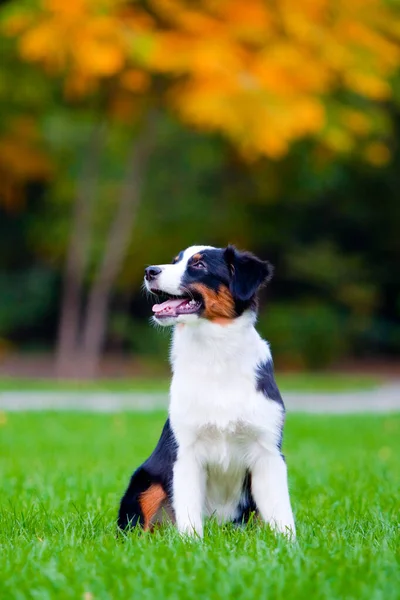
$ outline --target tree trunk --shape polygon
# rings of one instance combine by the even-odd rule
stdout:
[[[105,131],[104,124],[94,127],[83,161],[82,173],[78,183],[76,197],[73,209],[71,230],[64,273],[63,290],[61,305],[61,312],[56,353],[56,369],[58,377],[66,377],[77,374],[76,367],[79,363],[79,356],[78,342],[80,327],[80,314],[82,302],[82,291],[88,257],[91,234],[91,220],[99,176],[101,152],[104,143]]]
[[[117,210],[109,231],[105,246],[104,254],[91,288],[87,303],[82,340],[83,363],[85,376],[90,377],[95,376],[97,370],[106,332],[107,316],[112,287],[119,273],[128,248],[135,218],[140,201],[143,184],[143,176],[145,172],[150,154],[154,146],[154,115],[150,112],[138,136],[134,139],[130,150],[128,154],[126,172],[122,186]]]

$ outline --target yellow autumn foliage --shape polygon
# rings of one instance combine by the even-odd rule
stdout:
[[[0,139],[0,193],[4,205],[11,210],[19,209],[23,202],[22,186],[29,181],[37,179],[45,180],[51,177],[52,171],[52,164],[43,148],[41,147],[39,131],[33,119],[21,117],[13,120],[9,123],[6,132]]]
[[[205,128],[211,126],[221,130],[247,151],[278,157],[287,151],[292,141],[310,135],[318,136],[335,151],[349,152],[354,146],[354,137],[368,135],[374,126],[366,111],[355,119],[334,119],[326,111],[326,99],[338,90],[375,101],[386,100],[391,94],[389,76],[395,72],[400,63],[399,35],[394,33],[392,24],[395,17],[383,0],[355,0],[351,2],[324,0],[285,0],[272,4],[256,0],[240,0],[203,1],[196,14],[192,4],[183,0],[153,0],[152,4],[170,24],[156,35],[157,43],[151,59],[151,68],[186,77],[185,83],[179,83],[171,99],[182,118]],[[202,12],[207,11],[208,27],[197,27],[193,36],[193,23],[199,24]]]
[[[202,129],[219,130],[249,155],[265,154],[277,158],[286,153],[293,142],[307,136],[316,137],[336,152],[348,152],[354,148],[358,139],[372,135],[377,126],[368,106],[387,100],[392,95],[391,78],[400,66],[400,12],[383,0],[283,0],[273,3],[257,0],[150,0],[147,6],[139,1],[107,0],[36,0],[20,9],[16,8],[3,24],[3,30],[16,37],[23,60],[42,65],[48,72],[63,76],[67,93],[83,95],[110,79],[114,82],[114,94],[123,94],[111,102],[118,113],[129,115],[127,94],[132,93],[131,103],[135,103],[135,96],[148,93],[154,74],[160,74],[167,80],[166,94],[159,100],[168,104],[186,121]],[[383,161],[383,152],[374,145],[364,152],[367,159],[376,164]],[[340,107],[332,110],[331,99],[337,92],[341,93]],[[362,108],[354,108],[354,98],[367,99]]]

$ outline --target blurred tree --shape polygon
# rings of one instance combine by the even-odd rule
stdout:
[[[47,150],[38,121],[43,113],[44,107],[49,107],[51,84],[44,79],[40,71],[31,68],[31,64],[15,60],[14,42],[0,35],[1,68],[0,73],[0,204],[8,210],[14,212],[24,208],[24,188],[29,184],[35,181],[50,182],[54,176],[54,165]]]
[[[381,106],[391,95],[391,76],[400,64],[399,31],[396,11],[383,0],[355,0],[350,3],[328,0],[270,3],[259,0],[204,0],[196,4],[183,0],[153,0],[138,2],[107,0],[18,0],[2,15],[3,31],[16,39],[22,61],[39,67],[44,78],[53,82],[56,95],[63,93],[65,104],[77,114],[81,111],[90,125],[86,146],[82,154],[67,253],[59,342],[59,367],[62,375],[72,366],[89,375],[95,374],[105,334],[107,312],[111,291],[127,251],[149,157],[157,142],[155,110],[167,106],[173,108],[182,119],[202,129],[219,131],[228,137],[249,158],[263,154],[275,159],[283,157],[297,139],[313,136],[330,154],[360,152],[372,163],[383,164],[389,159],[389,152],[380,139],[390,128]],[[85,312],[81,315],[94,216],[101,177],[102,158],[113,130],[124,123],[131,135],[124,159],[125,167],[115,209],[105,236],[103,253],[92,276]]]
[[[124,257],[129,241],[136,208],[139,202],[142,175],[152,142],[154,121],[145,114],[152,103],[151,93],[140,99],[140,94],[148,89],[148,75],[133,67],[144,43],[140,33],[149,19],[143,11],[122,3],[74,1],[67,3],[56,1],[14,4],[5,19],[5,27],[10,34],[20,33],[19,44],[21,56],[29,62],[37,62],[44,67],[43,78],[53,79],[56,95],[63,92],[65,105],[71,109],[64,116],[68,122],[80,113],[87,130],[87,142],[83,148],[79,141],[76,147],[80,160],[66,260],[58,345],[58,369],[60,375],[94,375],[104,340],[108,305],[112,288]],[[89,260],[94,216],[98,205],[97,198],[100,192],[102,158],[109,140],[109,130],[126,123],[132,136],[124,158],[126,166],[118,194],[119,198],[105,238],[103,253],[91,278],[91,284],[84,311],[84,286]]]

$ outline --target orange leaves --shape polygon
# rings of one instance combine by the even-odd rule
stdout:
[[[67,15],[74,18],[62,19],[60,13],[54,13],[45,18],[28,30],[21,36],[20,47],[22,56],[28,60],[41,62],[51,70],[71,69],[90,77],[99,77],[110,76],[120,71],[123,66],[126,52],[123,36],[118,23],[114,19],[98,15],[86,19],[85,14],[73,13]]]
[[[140,92],[145,91],[149,88],[150,84],[150,75],[146,72],[135,69],[130,69],[123,72],[120,79],[122,86],[128,90],[134,92]]]
[[[389,162],[391,157],[390,152],[387,146],[380,142],[372,142],[365,147],[364,155],[368,162],[375,166],[379,167],[384,165]]]
[[[310,56],[309,49],[292,45],[287,40],[275,43],[261,52],[256,56],[252,66],[253,72],[257,75],[261,86],[284,96],[292,96],[298,93],[316,94],[325,92],[329,89],[331,78],[329,73],[325,70],[319,58]]]
[[[344,126],[351,131],[360,136],[368,135],[371,129],[371,124],[367,116],[358,110],[345,108],[341,112],[341,120]]]
[[[63,15],[65,20],[74,21],[80,17],[87,9],[90,4],[94,4],[93,0],[70,0],[68,3],[63,0],[43,0],[42,3],[45,9],[46,10],[52,13],[58,13]]]
[[[257,38],[257,33],[262,32],[265,36],[265,32],[272,30],[274,19],[273,7],[268,5],[264,0],[254,0],[251,2],[244,2],[241,0],[230,0],[228,1],[213,3],[219,18],[230,23],[232,28],[241,39],[252,39]]]
[[[120,72],[124,66],[126,50],[123,37],[120,32],[119,25],[115,20],[109,17],[98,16],[94,19],[90,20],[76,32],[76,46],[72,49],[72,56],[78,70],[96,77],[108,77]]]
[[[60,35],[65,33],[61,31],[50,22],[43,22],[33,28],[28,30],[26,34],[21,37],[20,48],[22,57],[29,61],[40,61],[45,63],[49,68],[61,68],[66,59],[65,55],[65,51],[60,41]]]
[[[47,155],[41,147],[39,133],[33,119],[25,118],[19,118],[11,123],[6,133],[0,140],[0,200],[10,210],[18,208],[22,201],[21,185],[29,181],[49,178],[52,172],[52,165]]]
[[[153,0],[152,5],[167,18],[168,26],[155,33],[154,51],[148,64],[152,70],[182,76],[169,98],[182,118],[200,127],[218,129],[228,136],[248,154],[263,153],[277,158],[287,151],[292,141],[310,135],[320,138],[336,151],[347,152],[353,149],[357,138],[373,133],[376,123],[365,107],[361,116],[342,119],[339,111],[326,111],[326,104],[336,91],[341,90],[377,101],[386,100],[391,94],[389,77],[400,65],[400,35],[394,33],[393,24],[395,17],[382,0],[355,0],[350,3],[345,0],[282,0],[274,4],[259,0],[205,0],[195,5],[184,0]]]
[[[194,124],[199,128],[222,130],[250,159],[258,154],[265,154],[278,159],[285,154],[294,140],[319,131],[323,127],[325,117],[323,105],[315,99],[306,96],[297,98],[294,105],[290,99],[281,99],[278,103],[262,89],[247,84],[245,89],[231,81],[229,87],[220,82],[197,81],[183,84],[176,88],[169,98],[183,119]]]
[[[152,18],[128,3],[115,0],[44,0],[37,3],[36,11],[32,9],[31,13],[15,14],[5,23],[4,30],[11,35],[18,31],[20,53],[25,60],[42,64],[49,73],[62,74],[65,79],[65,87],[68,92],[83,94],[89,91],[103,79],[125,75],[125,68],[129,70],[135,48],[140,55],[143,45],[143,34],[152,23]],[[137,77],[134,85],[131,78],[130,88],[142,91],[142,87]]]
[[[25,60],[39,62],[50,72],[63,75],[66,89],[71,93],[84,94],[100,86],[102,81],[112,78],[114,98],[108,102],[115,114],[130,115],[128,103],[135,100],[130,96],[147,93],[155,75],[160,74],[168,84],[167,93],[158,99],[178,112],[181,118],[201,128],[219,130],[250,155],[261,153],[278,158],[287,151],[292,142],[305,136],[314,136],[336,151],[349,152],[357,145],[357,140],[382,132],[371,111],[375,104],[391,97],[390,78],[400,66],[400,31],[397,11],[381,0],[280,0],[274,3],[258,0],[150,0],[148,5],[138,1],[114,0],[36,0],[36,9],[15,14],[5,25],[11,35],[18,35],[20,51]],[[331,110],[331,100],[339,91],[341,99],[340,110]],[[363,97],[363,107],[351,114],[354,98]],[[377,151],[366,153],[377,163]]]
[[[19,179],[26,179],[45,178],[51,173],[51,166],[44,152],[40,150],[40,137],[37,128],[33,119],[25,118],[20,118],[12,122],[6,134],[0,141],[0,161],[4,169],[13,174]]]
[[[344,76],[345,81],[349,89],[350,89],[362,96],[365,96],[374,100],[384,100],[389,98],[391,94],[391,88],[389,83],[380,77],[373,74],[364,73],[353,70],[349,70]]]

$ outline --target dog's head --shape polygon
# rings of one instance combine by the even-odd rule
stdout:
[[[179,323],[193,323],[202,318],[219,323],[226,323],[240,316],[243,312],[256,306],[255,300],[258,289],[272,277],[273,267],[248,252],[241,252],[232,246],[222,249],[205,246],[192,246],[179,253],[171,264],[154,265],[145,269],[145,286],[150,292],[168,297],[165,301],[153,306],[154,319],[158,324],[167,326]]]

